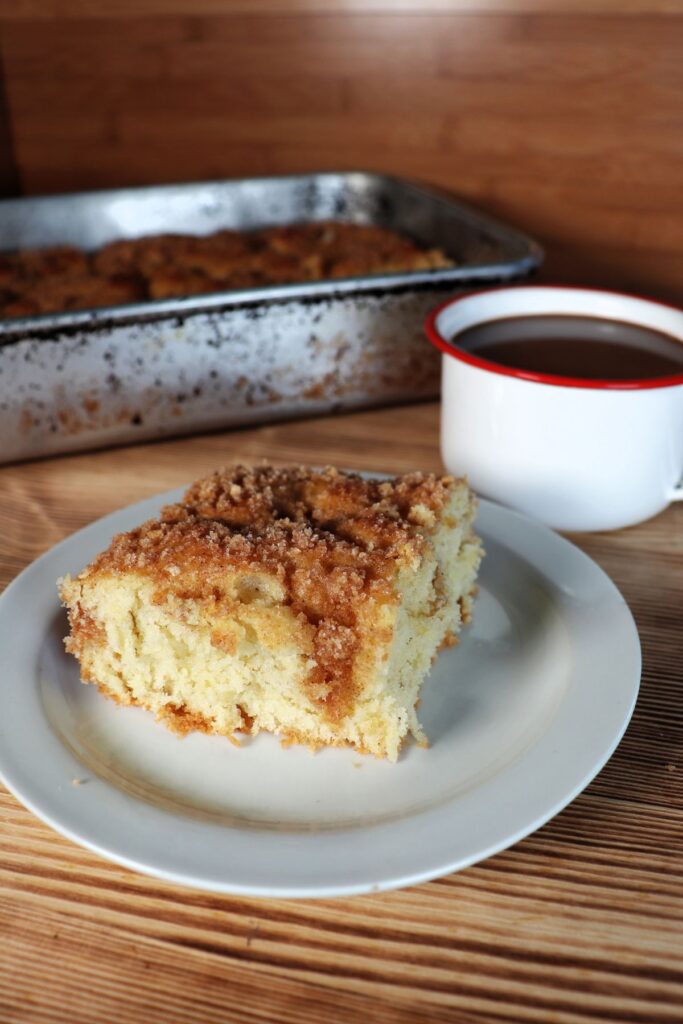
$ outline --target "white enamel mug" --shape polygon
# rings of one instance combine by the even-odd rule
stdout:
[[[622,321],[659,331],[683,343],[683,310],[619,293],[557,286],[514,286],[460,296],[440,306],[429,316],[425,329],[430,340],[444,353],[442,375],[441,449],[448,472],[467,476],[477,492],[517,509],[559,530],[588,531],[617,529],[641,522],[662,511],[672,500],[683,500],[683,374],[642,380],[584,380],[523,371],[502,366],[458,349],[458,335],[477,324],[512,317],[574,315]]]

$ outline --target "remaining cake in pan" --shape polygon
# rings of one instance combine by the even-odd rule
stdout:
[[[178,732],[196,729],[219,734],[274,732],[288,741],[313,745],[347,745],[394,761],[408,733],[425,742],[416,714],[420,686],[440,646],[453,640],[468,616],[482,547],[472,528],[476,501],[464,480],[416,473],[389,480],[369,480],[332,469],[238,467],[216,473],[190,487],[181,502],[164,509],[160,517],[115,538],[110,547],[78,576],[60,581],[60,594],[69,611],[71,633],[65,645],[81,662],[82,678],[123,704],[137,704],[155,712],[160,720]]]
[[[68,246],[0,254],[0,316],[17,316],[109,306],[151,299],[163,299],[252,287],[374,274],[436,269],[451,266],[452,262],[440,249],[424,249],[399,233],[376,226],[327,221],[239,232],[225,229],[206,236],[166,234],[112,242],[92,254]]]

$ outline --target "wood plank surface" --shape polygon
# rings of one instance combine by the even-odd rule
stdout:
[[[440,2],[284,0],[250,3],[233,0],[121,0],[98,5],[70,0],[14,0],[0,9],[0,54],[5,71],[15,161],[23,190],[29,193],[325,169],[368,168],[433,182],[531,232],[554,253],[545,278],[623,288],[678,302],[683,295],[683,149],[683,3],[636,0],[444,0]]]
[[[679,1024],[683,999],[683,504],[644,524],[621,532],[577,536],[573,539],[610,573],[631,605],[640,631],[645,659],[642,689],[632,724],[613,758],[584,794],[545,827],[510,850],[458,874],[403,891],[342,900],[272,901],[204,894],[147,878],[107,863],[55,834],[0,790],[0,1021],[4,1024],[209,1024],[267,1022],[318,1024],[353,1021],[542,1024]],[[0,587],[55,542],[96,517],[234,460],[305,461],[387,471],[439,468],[437,405],[424,404],[59,458],[0,468]]]

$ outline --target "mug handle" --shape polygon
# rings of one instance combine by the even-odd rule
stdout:
[[[669,495],[669,501],[683,501],[683,480],[679,485],[673,488],[672,489]]]

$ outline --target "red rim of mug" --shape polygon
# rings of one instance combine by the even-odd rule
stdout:
[[[679,307],[631,294],[602,289],[573,286],[542,284],[523,284],[483,290],[473,290],[441,303],[427,317],[424,328],[429,341],[443,353],[469,365],[501,375],[542,384],[598,390],[641,390],[674,386],[683,384],[683,373],[659,377],[628,380],[596,379],[575,378],[512,368],[495,363],[457,348],[457,340],[447,341],[437,326],[438,318],[444,310],[474,296],[504,291],[514,291],[526,289],[550,289],[573,292],[579,291],[612,296],[618,298],[633,299],[679,313],[683,313]],[[490,322],[483,318],[480,323]],[[467,329],[476,325],[471,323]],[[578,313],[569,315],[587,315]],[[521,317],[527,314],[519,313]]]

